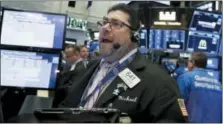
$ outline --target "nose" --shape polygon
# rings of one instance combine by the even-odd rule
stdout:
[[[110,23],[108,23],[103,26],[101,27],[105,30],[103,31],[110,31],[111,29]]]

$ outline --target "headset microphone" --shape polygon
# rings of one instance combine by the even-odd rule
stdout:
[[[116,50],[120,48],[122,46],[118,43],[114,43],[113,46],[114,49]]]

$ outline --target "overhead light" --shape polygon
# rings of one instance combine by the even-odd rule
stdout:
[[[159,14],[159,20],[173,21],[176,20],[176,12],[172,11],[173,12],[165,11],[167,12],[160,11]]]

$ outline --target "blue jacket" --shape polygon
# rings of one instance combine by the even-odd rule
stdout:
[[[174,79],[177,80],[179,76],[185,73],[187,68],[186,66],[179,66],[175,71],[173,75]]]
[[[180,76],[177,81],[183,97],[185,101],[186,106],[189,116],[189,121],[191,122],[198,123],[218,123],[222,122],[222,88],[221,84],[218,80],[214,79],[209,75],[208,74],[205,69],[196,68],[192,70],[194,71],[188,72]]]

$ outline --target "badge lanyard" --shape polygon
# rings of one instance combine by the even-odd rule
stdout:
[[[84,96],[79,105],[79,106],[83,107],[94,94],[103,86],[107,83],[109,82],[109,80],[117,76],[119,72],[121,72],[124,68],[125,67],[132,61],[135,55],[134,53],[132,56],[128,57],[125,61],[121,63],[117,63],[113,68],[112,70],[107,73],[107,74],[100,82],[92,92],[92,93],[87,96]]]

